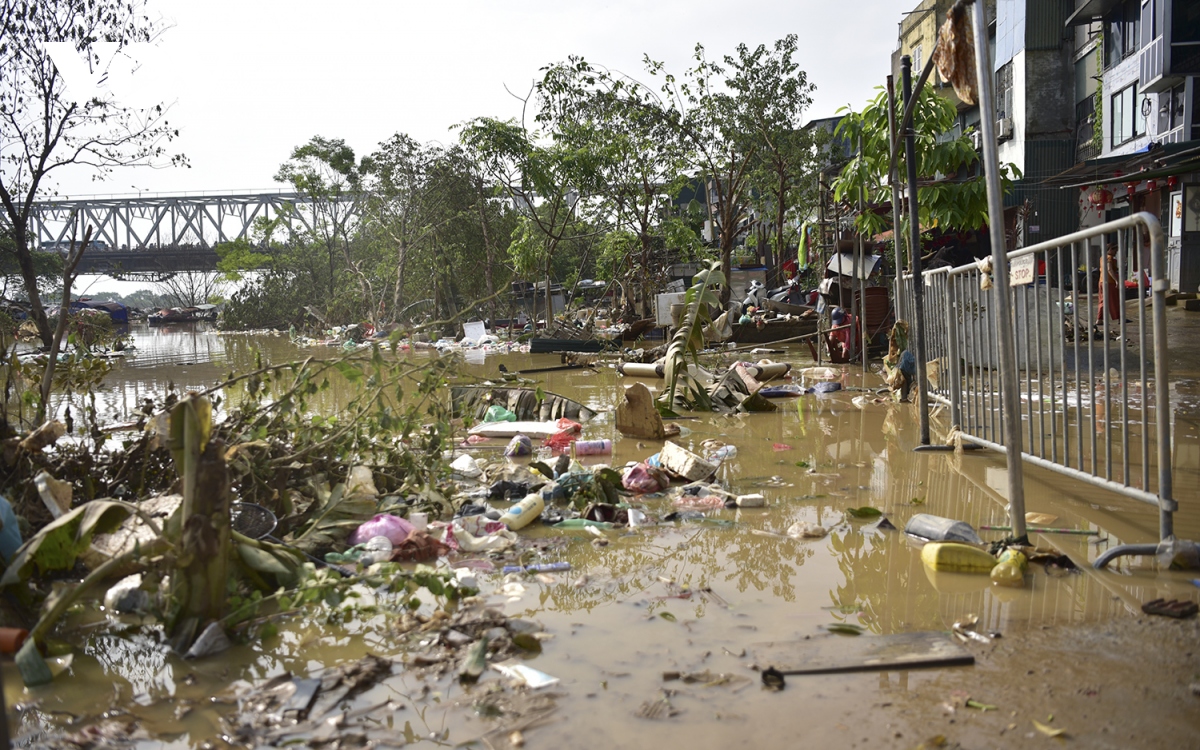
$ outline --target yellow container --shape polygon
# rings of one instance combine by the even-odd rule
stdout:
[[[986,552],[966,544],[951,542],[929,542],[922,548],[921,557],[924,564],[934,570],[943,572],[988,573],[997,565],[997,560]]]
[[[1018,562],[1012,560],[997,564],[990,572],[990,578],[994,584],[1004,586],[1016,588],[1024,586],[1024,574],[1021,569]]]

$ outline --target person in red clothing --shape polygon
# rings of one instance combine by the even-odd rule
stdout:
[[[1122,308],[1123,296],[1119,281],[1119,274],[1117,262],[1117,244],[1109,244],[1107,250],[1106,255],[1100,269],[1100,302],[1096,322],[1097,326],[1103,325],[1104,313],[1107,307],[1110,320],[1119,320],[1122,316]]]

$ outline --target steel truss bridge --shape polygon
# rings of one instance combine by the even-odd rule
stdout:
[[[157,194],[46,200],[35,203],[31,218],[30,234],[33,245],[40,249],[66,249],[73,237],[81,240],[85,226],[93,226],[92,246],[86,251],[80,266],[81,272],[150,279],[179,272],[215,270],[218,257],[214,248],[220,243],[249,238],[251,230],[257,220],[280,220],[291,240],[299,231],[312,229],[313,201],[300,193],[277,191],[258,191],[168,195]]]

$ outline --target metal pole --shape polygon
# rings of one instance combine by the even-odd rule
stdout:
[[[889,124],[889,144],[892,151],[891,158],[892,165],[888,177],[892,195],[893,236],[895,271],[895,285],[894,294],[896,319],[900,320],[906,314],[904,302],[904,293],[902,275],[903,266],[901,244],[900,202],[895,153],[897,148],[895,108],[895,93],[893,76],[889,75],[886,80]]]
[[[864,377],[869,371],[868,342],[867,338],[865,286],[864,272],[865,268],[865,253],[864,242],[861,227],[857,233],[857,259],[855,272],[858,288],[858,322],[861,357]],[[860,179],[858,194],[858,209],[860,220],[864,209],[864,193],[863,180]],[[860,161],[862,156],[862,139],[860,134],[859,145]],[[861,179],[861,161],[860,163],[860,177]]]
[[[916,361],[919,420],[921,445],[930,445],[928,384],[926,368],[923,296],[923,279],[917,194],[917,179],[915,149],[915,131],[910,122],[904,133],[910,230],[909,250],[913,283],[912,297],[914,324],[911,337]],[[902,93],[905,106],[909,108],[912,95],[912,62],[910,56],[906,55],[901,58],[902,84]]]
[[[992,95],[992,73],[987,30],[986,6],[977,0],[972,11],[976,60],[977,94],[980,109],[984,167],[989,215],[989,231],[992,249],[994,312],[999,342],[1000,375],[1008,474],[1008,497],[1013,538],[1026,537],[1019,392],[1008,263],[1003,220],[1003,197],[998,168],[998,149],[995,137],[995,105]]]
[[[1152,300],[1155,394],[1155,411],[1158,475],[1158,494],[1160,509],[1160,540],[1173,535],[1173,512],[1179,508],[1173,496],[1173,484],[1170,449],[1171,444],[1170,427],[1170,385],[1168,377],[1168,344],[1166,327],[1165,296],[1168,284],[1165,260],[1165,237],[1160,224],[1147,222],[1151,248]],[[1139,305],[1144,305],[1144,301],[1139,299]],[[1143,390],[1143,401],[1147,395]]]

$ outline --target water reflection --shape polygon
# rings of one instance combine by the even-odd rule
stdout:
[[[542,581],[523,578],[524,594],[488,597],[489,604],[542,623],[555,637],[533,665],[563,679],[574,744],[620,743],[625,734],[611,727],[614,711],[625,717],[659,689],[664,667],[744,669],[745,659],[722,658],[758,641],[798,639],[836,621],[854,622],[878,634],[945,629],[969,613],[979,615],[982,627],[1012,633],[1040,625],[1104,621],[1157,596],[1196,598],[1185,574],[1153,573],[1127,557],[1109,573],[1085,568],[1108,545],[1157,538],[1157,510],[1034,468],[1026,471],[1027,509],[1059,516],[1055,525],[1098,530],[1097,538],[1035,535],[1035,543],[1061,550],[1085,569],[1056,579],[1035,566],[1025,589],[996,589],[985,576],[931,573],[902,532],[876,530],[873,524],[846,518],[847,507],[878,507],[899,528],[918,511],[959,519],[976,526],[1007,523],[1004,462],[997,454],[916,453],[915,404],[852,404],[853,391],[783,402],[776,413],[729,417],[701,415],[683,422],[691,432],[679,442],[697,448],[710,437],[737,445],[738,454],[723,467],[720,476],[733,492],[762,492],[770,504],[765,510],[717,510],[710,517],[730,524],[690,523],[611,533],[608,546],[594,546],[589,534],[571,534],[542,553],[543,560],[568,560],[574,570]],[[249,685],[285,671],[303,675],[371,651],[390,655],[400,649],[390,629],[395,614],[386,611],[334,627],[313,621],[286,621],[271,641],[238,647],[220,660],[184,666],[152,642],[136,638],[94,637],[54,700],[75,707],[97,703],[97,686],[124,680],[132,691],[156,699],[216,693],[233,679]],[[337,349],[300,349],[281,336],[223,335],[198,327],[185,330],[134,329],[138,355],[118,364],[97,396],[114,420],[167,387],[200,388],[258,363],[338,356]],[[393,724],[413,740],[449,730],[452,743],[480,735],[480,718],[450,705],[473,697],[445,681],[430,695],[420,695],[420,681],[400,673],[362,698],[364,703],[396,696],[412,707]],[[1175,523],[1182,538],[1200,538],[1200,514],[1191,498],[1200,497],[1200,417],[1182,410],[1174,418],[1175,495],[1183,500]],[[611,410],[629,381],[604,368],[533,375],[545,390],[561,393],[602,412]],[[722,693],[696,699],[686,725],[674,724],[663,742],[703,742],[719,731]],[[614,439],[613,465],[643,459],[658,449],[655,443],[621,438],[606,416],[585,427],[585,437]],[[505,355],[466,365],[469,376],[493,375],[501,362],[511,371],[559,364],[556,356]],[[739,699],[752,726],[774,728],[779,712],[746,691]],[[865,676],[844,684],[869,693],[910,689],[905,673],[896,680]],[[797,521],[819,523],[831,531],[824,540],[796,540],[775,536]],[[191,747],[214,733],[212,716],[188,723]],[[319,407],[332,409],[351,395],[347,386],[336,383]],[[164,731],[180,725],[163,709],[147,712]],[[865,384],[860,370],[846,369],[842,383],[852,388]],[[668,498],[649,499],[647,509],[661,514],[671,510]],[[480,575],[487,591],[505,583],[500,573]],[[932,416],[935,433],[948,429],[948,415],[942,410]],[[176,679],[182,668],[199,676],[195,687]],[[792,348],[785,359],[806,366],[806,355]],[[664,729],[639,727],[644,743]],[[530,529],[526,536],[558,536],[550,529]],[[667,581],[691,590],[685,599]],[[409,359],[437,356],[411,352]],[[780,732],[764,728],[768,740]]]

